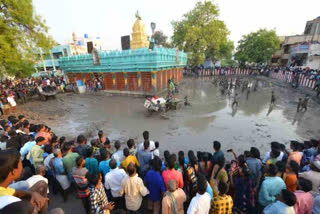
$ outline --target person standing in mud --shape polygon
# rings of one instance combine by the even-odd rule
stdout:
[[[269,103],[274,105],[276,100],[274,93],[274,91],[272,91],[271,99],[271,103]]]
[[[237,109],[238,105],[238,95],[236,92],[233,98],[233,99],[232,107],[233,109],[235,104]]]
[[[258,87],[259,80],[256,80],[253,91],[256,92]]]
[[[299,98],[298,104],[297,107],[297,112],[299,112],[301,108],[302,102],[302,98]]]
[[[305,113],[307,110],[308,103],[309,99],[309,96],[307,95],[302,102],[301,107],[301,112],[303,109]]]

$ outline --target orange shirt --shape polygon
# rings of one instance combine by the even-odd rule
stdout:
[[[49,133],[45,132],[41,132],[37,133],[37,134],[35,138],[36,140],[38,136],[39,138],[40,136],[45,138],[46,142],[45,140],[45,145],[49,144],[51,139],[51,135]]]
[[[289,174],[285,173],[284,178],[285,183],[287,188],[290,192],[295,192],[296,190],[297,177],[296,174]]]
[[[296,162],[300,165],[301,160],[302,158],[302,154],[301,156],[300,152],[290,152],[289,155],[287,163],[288,163],[292,160]]]

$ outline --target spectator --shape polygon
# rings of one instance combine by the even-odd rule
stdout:
[[[38,165],[35,171],[36,174],[27,179],[26,181],[28,184],[29,189],[31,189],[34,185],[40,181],[44,181],[47,185],[45,186],[47,186],[45,197],[47,196],[47,193],[49,193],[48,183],[48,179],[44,177],[46,173],[45,167],[42,165]]]
[[[135,165],[138,169],[140,166],[139,162],[138,161],[138,160],[135,155],[131,155],[129,149],[127,148],[126,147],[123,151],[125,159],[121,162],[120,167],[124,169],[126,171],[127,169],[127,165],[128,167],[129,163],[131,163],[135,164]]]
[[[313,161],[310,165],[310,171],[302,172],[304,173],[299,173],[299,177],[304,178],[311,181],[313,187],[311,193],[315,198],[316,194],[319,194],[320,178],[320,161]]]
[[[45,144],[45,139],[42,137],[37,137],[36,140],[36,145],[33,146],[30,150],[27,156],[27,159],[34,165],[35,169],[37,166],[42,164],[43,166],[43,156],[44,152],[42,148],[40,147]]]
[[[198,170],[198,167],[197,160],[193,152],[190,149],[188,153],[189,163],[186,170],[186,181],[185,185],[187,190],[188,195],[192,198],[196,195],[197,191],[197,179],[196,174]]]
[[[115,159],[112,159],[109,163],[110,168],[110,172],[105,175],[105,186],[106,190],[111,190],[112,200],[114,203],[115,201],[115,209],[120,209],[124,207],[124,200],[120,192],[121,188],[121,183],[123,179],[127,176],[126,172],[124,170],[117,167],[117,163]]]
[[[136,173],[136,169],[134,165],[135,164],[130,163],[127,168],[128,174],[129,176],[125,177],[122,181],[121,186],[121,192],[120,190],[121,195],[125,195],[126,209],[127,207],[128,214],[135,213],[140,213],[141,211],[141,205],[143,197],[150,193],[149,192],[148,190],[144,185],[142,179],[138,177]]]
[[[88,157],[87,152],[87,148],[88,150],[89,145],[85,144],[87,143],[87,139],[83,136],[85,135],[80,135],[77,137],[77,141],[78,145],[79,146],[75,147],[75,152],[79,154],[79,155],[85,157],[83,158],[87,158]]]
[[[153,140],[152,142],[149,138],[149,133],[148,131],[144,131],[143,133],[143,137],[144,141],[140,144],[138,148],[137,153],[140,151],[143,151],[144,149],[144,143],[145,141],[149,141],[149,145],[150,143],[148,150],[149,151],[153,151],[155,148],[155,144]]]
[[[102,147],[106,141],[106,139],[103,131],[101,130],[99,130],[98,133],[98,139],[96,140],[98,145],[100,145],[99,148],[101,146]]]
[[[151,162],[153,155],[152,157],[152,152],[149,151],[149,147],[150,145],[149,141],[145,141],[144,144],[144,150],[138,152],[137,156],[141,171],[142,176],[144,176],[148,169],[149,169],[150,165],[150,160]]]
[[[88,156],[85,160],[85,168],[87,168],[89,172],[90,176],[92,174],[98,173],[99,171],[99,167],[97,159],[93,157],[93,149],[92,147],[88,147],[86,151],[86,152]]]
[[[56,179],[60,185],[64,201],[67,201],[67,191],[71,185],[66,171],[64,167],[63,161],[62,154],[60,149],[56,149],[54,152],[55,159],[52,159],[52,168],[53,174]]]
[[[30,135],[28,138],[28,141],[21,147],[20,152],[22,160],[24,160],[26,156],[29,152],[31,148],[35,145],[36,145],[36,141],[33,141]]]
[[[311,181],[307,180],[303,178],[299,178],[298,183],[297,189],[294,193],[296,197],[297,202],[296,203],[294,206],[295,214],[311,214],[312,212],[312,207],[314,203],[314,199],[312,195],[309,193],[312,189],[312,185]]]
[[[182,189],[184,185],[182,173],[176,170],[175,171],[176,157],[174,155],[170,155],[168,159],[168,168],[163,171],[162,174],[163,179],[167,190],[168,186],[167,188],[168,181],[172,179],[177,181],[178,185],[178,187]]]
[[[35,137],[36,139],[41,136],[41,138],[42,136],[45,140],[44,144],[49,144],[49,143],[51,140],[51,135],[47,132],[46,131],[46,126],[42,124],[38,126],[37,133]]]
[[[277,161],[281,161],[283,159],[284,155],[284,154],[281,150],[280,152],[281,147],[280,149],[280,144],[277,142],[271,142],[271,152],[267,152],[262,162],[265,164],[270,158],[270,153],[273,151],[279,151],[280,153],[276,158]]]
[[[105,152],[101,152],[101,157],[102,161],[99,164],[99,170],[102,174],[104,176],[110,171],[110,167],[109,164],[111,160],[110,156],[110,152],[108,151],[103,151]],[[120,165],[120,162],[116,161],[117,163],[117,167],[121,166]]]
[[[267,206],[272,203],[276,201],[276,196],[279,194],[282,189],[286,189],[286,186],[284,182],[281,178],[277,177],[276,178],[277,171],[275,165],[271,164],[267,166],[266,178],[265,176],[265,178],[261,185],[258,198],[259,200],[260,209],[262,210]]]
[[[212,171],[211,179],[214,179],[218,184],[221,180],[222,181],[226,183],[227,183],[228,179],[228,176],[226,171],[224,167],[225,165],[225,160],[224,156],[220,156],[216,162],[216,166],[215,164]]]
[[[295,192],[296,188],[297,178],[298,178],[299,166],[297,162],[292,160],[287,164],[287,171],[284,175],[284,179],[287,189],[292,192]]]
[[[114,206],[113,202],[108,203],[108,199],[103,186],[101,182],[101,176],[99,173],[90,174],[88,178],[89,182],[90,198],[91,210],[93,214],[108,214],[111,212],[108,212],[114,208]]]
[[[202,175],[197,177],[197,187],[198,191],[196,195],[196,196],[193,197],[189,205],[187,212],[187,214],[205,214],[209,213],[210,207],[210,203],[211,199],[210,195],[206,192],[207,186],[207,182],[206,178]]]
[[[168,190],[166,191],[162,200],[162,214],[183,214],[184,212],[184,203],[186,200],[186,195],[184,191],[182,189],[178,188],[178,185],[176,181],[174,180],[169,180],[168,183]]]
[[[153,151],[153,157],[158,156],[156,157],[160,157],[159,144],[159,143],[157,140],[155,143],[155,149]]]
[[[150,193],[149,192],[148,199],[148,209],[153,211],[154,214],[158,214],[160,211],[161,196],[165,191],[165,187],[163,179],[161,176],[160,172],[161,168],[161,164],[162,164],[160,159],[158,156],[154,156],[156,157],[152,160],[152,169],[148,170],[145,177],[144,182]]]
[[[250,171],[250,176],[254,182],[255,187],[257,188],[258,185],[261,177],[261,173],[262,163],[260,159],[260,151],[255,147],[251,147],[249,155],[250,156],[246,158],[246,163]]]
[[[113,153],[112,158],[113,159],[114,159],[120,162],[121,163],[124,159],[123,151],[121,150],[120,149],[121,146],[120,141],[116,141],[115,144],[116,151]]]
[[[66,173],[67,174],[70,181],[72,181],[72,168],[77,166],[76,165],[75,159],[80,155],[77,153],[72,152],[72,143],[68,142],[70,143],[65,143],[64,146],[63,150],[65,151],[65,155],[62,159],[64,168]]]
[[[289,164],[291,160],[295,161],[298,165],[300,165],[302,157],[302,156],[299,150],[299,142],[295,141],[291,141],[290,147],[293,151],[289,153],[288,159],[287,162]]]
[[[85,160],[83,156],[80,156],[76,158],[76,163],[77,167],[73,168],[72,171],[74,180],[76,184],[78,196],[82,201],[82,202],[87,214],[90,214],[90,201],[89,197],[90,193],[88,186],[88,179],[87,181],[88,174],[88,170],[84,167],[85,163]]]
[[[271,204],[266,207],[263,211],[264,214],[295,214],[295,212],[293,206],[295,205],[296,201],[296,196],[291,192],[285,189],[282,189],[280,193],[280,198],[276,202]]]
[[[219,181],[218,188],[219,194],[218,196],[213,198],[211,202],[210,214],[231,214],[232,212],[233,202],[231,196],[227,195],[228,190],[228,186],[225,182],[221,181],[220,183]]]
[[[130,155],[136,155],[136,152],[135,143],[133,139],[129,139],[127,142],[127,144],[129,151]]]
[[[221,149],[221,145],[220,142],[216,141],[213,142],[213,147],[215,152],[213,153],[212,160],[212,166],[216,165],[219,158],[220,159],[222,157],[224,157],[224,155],[222,151],[219,149]]]

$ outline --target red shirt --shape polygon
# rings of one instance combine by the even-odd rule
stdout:
[[[162,174],[163,179],[167,189],[167,185],[168,181],[172,179],[177,181],[178,185],[179,188],[183,188],[183,186],[184,186],[182,173],[174,169],[171,170],[167,169],[163,171]]]

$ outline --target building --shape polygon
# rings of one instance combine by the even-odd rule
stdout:
[[[132,37],[131,43],[134,47],[134,49],[119,51],[101,51],[94,49],[91,54],[86,54],[67,56],[59,59],[60,68],[67,74],[70,82],[75,82],[78,80],[85,82],[98,77],[101,78],[104,84],[104,88],[108,93],[122,94],[145,95],[153,95],[162,91],[167,88],[168,80],[173,78],[175,82],[179,82],[182,78],[182,70],[187,62],[187,54],[177,49],[159,48],[149,49],[145,47],[150,44],[146,37],[144,25],[138,17],[133,27],[133,35],[138,35]]]
[[[84,37],[77,37],[74,31],[72,34],[72,40],[67,42],[67,44],[69,44],[71,48],[72,55],[76,55],[83,54],[90,52],[88,49],[88,47],[92,46],[91,47],[90,49],[95,48],[98,50],[102,50],[102,43],[100,37],[89,37],[88,34],[84,34]]]
[[[45,72],[49,71],[53,71],[60,70],[59,59],[59,58],[64,56],[68,56],[72,55],[72,50],[70,45],[56,45],[58,46],[54,46],[51,50],[50,53],[44,53],[44,52],[40,50],[37,54],[39,59],[39,63],[36,65],[36,69],[38,72],[45,71]]]
[[[274,55],[272,60],[275,61],[277,60],[273,59],[278,57],[277,64],[284,66],[295,66],[308,67],[312,69],[320,69],[320,16],[315,19],[310,21],[307,21],[303,36],[302,35],[286,36],[281,44],[281,50]]]

